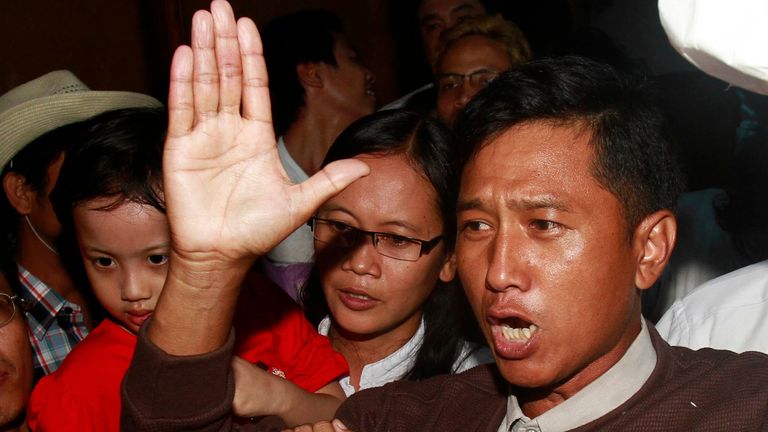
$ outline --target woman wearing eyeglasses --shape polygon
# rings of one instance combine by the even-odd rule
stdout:
[[[460,288],[454,283],[455,261],[453,256],[457,175],[451,164],[452,149],[450,133],[434,120],[406,111],[383,111],[362,119],[345,130],[330,149],[324,164],[341,159],[354,158],[364,161],[372,172],[323,204],[309,222],[315,239],[315,271],[303,293],[304,306],[312,321],[320,321],[318,330],[330,338],[334,347],[343,354],[350,366],[350,376],[340,380],[346,394],[400,379],[420,380],[438,374],[459,372],[483,362],[493,361],[488,351],[466,341],[468,324],[473,322]]]

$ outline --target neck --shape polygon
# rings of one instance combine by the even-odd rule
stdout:
[[[360,376],[364,367],[369,364],[375,363],[387,357],[402,347],[414,336],[421,322],[421,312],[410,317],[404,322],[394,328],[373,334],[361,335],[348,332],[336,325],[332,325],[328,336],[334,348],[344,356],[350,366],[350,380],[355,389],[359,389]]]
[[[640,320],[632,320],[627,324],[628,328],[614,347],[608,352],[604,354],[573,375],[551,386],[533,389],[514,388],[513,392],[517,397],[523,413],[530,418],[535,418],[555,407],[573,396],[606,373],[622,359],[642,329]],[[638,318],[640,313],[638,308],[637,314]]]
[[[297,119],[286,131],[283,137],[288,152],[309,177],[318,172],[329,149],[338,136],[352,121],[344,116],[333,114],[331,110],[324,110],[319,107],[305,106],[301,111]]]
[[[26,224],[22,224],[19,234],[19,242],[16,255],[17,262],[45,284],[67,300],[80,306],[87,315],[87,306],[81,293],[66,269],[60,257],[50,250],[37,239]]]

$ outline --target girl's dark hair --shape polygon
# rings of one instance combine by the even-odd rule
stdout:
[[[111,111],[88,120],[79,144],[68,151],[61,169],[57,183],[50,197],[56,215],[62,226],[62,234],[59,240],[59,252],[70,273],[80,283],[87,283],[77,246],[72,212],[76,206],[98,198],[112,198],[113,200],[101,209],[108,211],[130,201],[151,206],[164,213],[165,209],[162,188],[162,150],[167,125],[165,111],[157,108],[134,108]]]
[[[406,156],[414,169],[425,177],[435,190],[443,222],[446,246],[452,251],[455,241],[455,207],[458,185],[458,176],[453,167],[453,138],[450,131],[438,121],[414,112],[399,110],[389,110],[375,113],[354,122],[337,138],[325,158],[324,165],[334,161],[364,154],[385,155],[401,154]],[[469,330],[474,323],[465,297],[458,283],[438,281],[436,286],[423,305],[423,313],[425,324],[425,337],[413,367],[405,378],[411,380],[421,380],[435,375],[453,372],[452,367],[460,355],[464,340],[474,340],[477,333]],[[314,271],[302,292],[302,299],[308,319],[316,324],[330,313],[317,275]]]
[[[136,202],[154,207],[160,211],[165,212],[162,190],[162,148],[166,130],[166,117],[163,110],[152,108],[137,108],[112,111],[95,117],[88,121],[81,144],[69,151],[61,168],[57,184],[50,197],[57,217],[65,228],[72,226],[72,209],[78,205],[98,198],[111,197],[115,200],[103,209],[107,210],[117,207],[126,202]]]

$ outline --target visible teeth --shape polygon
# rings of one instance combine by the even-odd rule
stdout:
[[[501,330],[503,335],[505,339],[509,340],[526,341],[530,339],[532,335],[536,332],[537,328],[536,324],[532,324],[528,327],[522,328],[513,328],[506,324],[501,324]]]
[[[365,295],[360,294],[348,293],[349,296],[355,298],[359,299],[366,300],[370,299],[370,297]]]

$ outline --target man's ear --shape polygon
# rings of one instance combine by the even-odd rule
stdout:
[[[299,81],[305,89],[314,88],[319,88],[323,86],[322,67],[323,63],[301,63],[296,66]]]
[[[9,202],[20,215],[28,215],[32,210],[33,202],[36,198],[36,194],[32,187],[27,183],[25,177],[15,172],[9,172],[2,179],[4,192]]]
[[[447,256],[439,274],[440,280],[444,282],[449,282],[453,280],[456,274],[456,267],[457,269],[456,260],[456,256],[455,252],[449,252],[451,253]]]
[[[660,210],[645,217],[634,231],[633,246],[638,252],[638,264],[635,277],[635,285],[642,290],[650,288],[659,278],[669,260],[676,241],[677,224],[674,214],[668,210]]]

